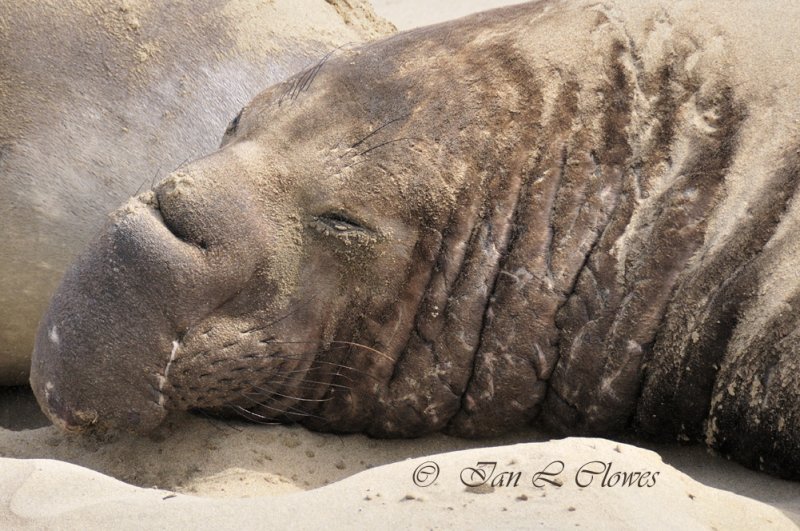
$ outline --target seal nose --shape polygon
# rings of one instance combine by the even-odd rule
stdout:
[[[213,239],[213,234],[208,234],[215,226],[204,222],[200,218],[206,216],[207,205],[202,205],[202,194],[197,193],[197,183],[195,177],[186,171],[177,171],[160,182],[154,190],[155,195],[164,224],[173,235],[180,240],[206,250]]]
[[[230,175],[230,172],[220,167],[219,157],[210,156],[174,172],[163,179],[153,190],[158,210],[165,226],[173,235],[183,242],[206,251],[211,251],[210,256],[223,249],[225,254],[235,253],[238,261],[247,260],[251,253],[243,252],[257,231],[259,215],[246,185]]]

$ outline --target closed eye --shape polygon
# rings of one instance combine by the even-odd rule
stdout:
[[[312,227],[323,235],[336,237],[343,240],[347,243],[370,243],[376,240],[376,233],[359,222],[344,214],[337,212],[331,212],[313,218]]]

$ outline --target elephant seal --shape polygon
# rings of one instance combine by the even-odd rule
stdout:
[[[128,197],[148,188],[180,163],[217,149],[223,127],[241,106],[262,89],[318,61],[334,47],[389,33],[390,25],[377,19],[366,1],[282,0],[273,3],[250,0],[201,1],[103,0],[71,0],[67,2],[4,2],[0,22],[0,220],[5,244],[0,256],[0,386],[27,383],[36,327],[66,267],[102,225],[106,215]]]
[[[335,54],[325,62],[261,93],[230,123],[221,150],[184,166],[119,209],[67,273],[38,331],[30,382],[50,419],[67,430],[152,430],[171,409],[201,409],[263,421],[296,421],[314,429],[408,438],[439,430],[475,438],[538,422],[565,433],[610,434],[633,429],[650,436],[702,441],[748,465],[791,477],[800,477],[800,380],[797,321],[800,311],[798,214],[800,71],[795,57],[798,5],[772,14],[755,2],[724,10],[720,2],[544,2],[507,8],[407,33]]]

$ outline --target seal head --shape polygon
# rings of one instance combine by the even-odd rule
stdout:
[[[151,191],[136,197],[111,215],[106,227],[68,271],[38,332],[31,381],[41,404],[55,422],[71,429],[120,427],[145,432],[157,425],[168,408],[226,410],[254,418],[288,417],[350,430],[364,428],[363,404],[356,389],[386,383],[414,328],[425,289],[436,269],[451,267],[442,248],[443,234],[465,200],[471,217],[481,208],[481,196],[465,190],[488,176],[488,168],[504,153],[484,130],[487,119],[512,121],[512,115],[496,116],[492,110],[467,112],[480,104],[478,96],[464,100],[444,93],[432,97],[424,79],[404,67],[425,43],[404,37],[408,49],[386,61],[387,50],[398,49],[391,41],[372,48],[342,52],[259,96],[230,124],[220,151],[176,170]],[[453,63],[442,57],[440,66],[457,79],[486,65]],[[452,234],[450,246],[462,254],[471,228],[464,226]],[[461,288],[486,291],[486,270]],[[438,107],[447,119],[430,121],[422,108]],[[473,156],[463,157],[464,144],[476,145]],[[469,316],[472,326],[481,319],[481,312]],[[361,384],[354,380],[359,373],[369,374]],[[466,380],[468,365],[464,359],[461,379]],[[458,270],[438,273],[454,279]],[[415,365],[414,372],[427,373],[424,365]],[[446,287],[436,297],[446,301]]]

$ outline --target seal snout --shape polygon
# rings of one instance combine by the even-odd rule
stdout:
[[[145,433],[159,426],[171,405],[170,395],[173,364],[182,335],[228,301],[234,300],[245,281],[253,276],[257,261],[246,242],[256,242],[251,221],[255,216],[245,198],[214,178],[221,173],[208,161],[175,172],[153,189],[132,199],[110,215],[105,226],[66,273],[39,328],[32,357],[31,383],[41,407],[56,426],[71,432],[118,430]],[[217,198],[231,199],[235,207]]]

